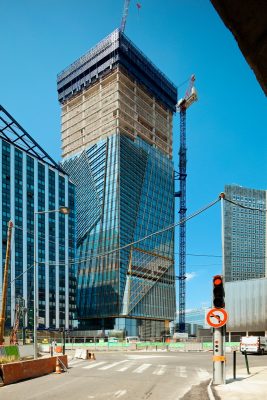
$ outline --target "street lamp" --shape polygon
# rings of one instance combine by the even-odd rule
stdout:
[[[60,213],[64,215],[68,215],[70,213],[70,209],[68,207],[64,206],[60,206],[59,208],[55,210],[39,211],[35,211],[34,214],[34,265],[33,263],[34,271],[34,332],[33,336],[34,342],[34,359],[38,358],[37,334],[38,318],[38,307],[39,309],[37,302],[37,271],[38,259],[37,261],[38,256],[36,250],[36,245],[37,241],[36,234],[37,232],[36,225],[38,217],[39,214],[56,213],[56,212]]]

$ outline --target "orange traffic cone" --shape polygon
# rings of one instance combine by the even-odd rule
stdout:
[[[57,374],[61,374],[62,372],[61,366],[60,365],[59,360],[57,357],[56,364],[56,368],[55,373]]]

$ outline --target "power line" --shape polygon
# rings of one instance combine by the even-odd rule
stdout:
[[[167,231],[172,230],[177,226],[183,224],[207,210],[216,204],[220,201],[220,196],[219,198],[213,201],[212,202],[193,213],[184,219],[167,227],[152,233],[140,239],[133,241],[130,243],[113,250],[111,250],[107,252],[93,257],[93,258],[97,258],[105,256],[124,249],[137,244],[150,238],[156,235],[158,235]],[[88,259],[92,259],[92,257],[81,259],[80,258],[79,262],[87,261]]]
[[[252,207],[244,205],[233,200],[229,199],[225,197],[224,200],[234,205],[244,209],[248,209],[254,211],[267,212],[267,209],[264,209]]]
[[[66,265],[66,263],[70,265],[76,265],[80,263],[85,261],[104,257],[108,255],[110,255],[128,247],[132,246],[145,240],[155,235],[165,232],[169,230],[174,229],[174,227],[191,219],[199,215],[220,201],[220,198],[219,198],[210,203],[206,206],[203,207],[186,218],[184,221],[180,221],[172,225],[155,232],[144,237],[138,240],[132,242],[128,244],[102,254],[91,257],[85,258],[84,259],[69,261],[72,259],[70,259],[66,262],[67,261],[60,263],[51,263],[50,261],[46,262],[38,261],[38,265],[43,264],[45,264],[51,266],[55,266]],[[25,273],[33,267],[31,264],[28,268],[10,282],[10,284],[14,282],[17,278],[18,279]]]

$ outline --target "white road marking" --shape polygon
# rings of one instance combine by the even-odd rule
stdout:
[[[158,365],[157,368],[153,373],[155,375],[163,375],[166,371],[166,369],[167,365]]]
[[[179,377],[185,378],[187,377],[186,368],[185,366],[177,366],[176,369],[176,373],[175,375]]]
[[[125,395],[127,392],[126,390],[120,390],[116,392],[115,391],[114,398],[119,398]]]
[[[133,371],[133,373],[141,373],[150,367],[152,364],[142,364],[142,365]]]
[[[85,364],[85,362],[80,360],[74,363],[69,363],[68,365],[70,368],[75,367],[77,367]]]
[[[208,371],[205,370],[200,368],[197,368],[197,374],[200,379],[203,380],[209,379],[210,375],[208,372]]]
[[[129,361],[129,363],[123,367],[119,369],[117,369],[117,371],[122,372],[126,371],[128,369],[136,364],[134,361]]]
[[[100,370],[106,370],[114,367],[125,362],[127,362],[127,360],[122,360],[124,361],[115,362],[111,364],[109,364],[101,368],[98,369]]]
[[[82,368],[85,369],[89,369],[97,367],[106,363],[106,361],[102,361],[102,362],[95,363],[88,365]]]
[[[74,365],[85,362],[85,360],[77,359],[79,360],[73,360],[69,361],[69,365]]]
[[[170,358],[174,356],[157,355],[130,355],[129,354],[128,359],[137,360],[141,359],[158,358],[165,358],[167,357]]]

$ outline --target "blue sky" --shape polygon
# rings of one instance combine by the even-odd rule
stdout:
[[[193,72],[196,76],[196,85],[200,100],[189,109],[187,116],[188,175],[187,189],[188,215],[215,199],[227,184],[233,183],[260,189],[267,189],[266,179],[267,175],[267,126],[266,98],[252,71],[240,51],[232,35],[226,28],[208,0],[140,0],[142,7],[138,13],[135,0],[131,2],[125,33],[179,88],[179,98],[186,92],[186,85],[180,86]],[[57,101],[56,84],[56,75],[68,65],[119,26],[123,7],[123,0],[52,0],[0,0],[0,102],[54,159],[60,160],[60,108]],[[210,303],[211,277],[221,271],[221,237],[220,204],[187,223],[187,253],[193,255],[187,255],[187,270],[191,278],[187,283],[187,308],[197,308],[203,303]],[[178,171],[179,125],[179,114],[174,121],[174,163]],[[180,251],[177,240],[176,252]]]

